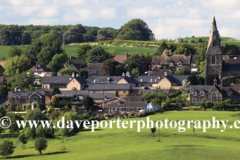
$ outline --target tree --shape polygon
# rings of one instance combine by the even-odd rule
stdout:
[[[161,42],[157,51],[157,55],[162,55],[165,49],[168,49],[168,47],[167,43],[163,41],[164,42]]]
[[[134,68],[138,68],[140,74],[141,73],[142,73],[147,70],[147,64],[144,57],[137,54],[135,54],[127,58],[124,62],[124,66],[126,66],[126,68],[128,71],[132,71]]]
[[[132,20],[128,22],[120,28],[118,35],[116,38],[116,39],[127,40],[139,40],[143,41],[154,40],[154,34],[152,32],[148,27],[148,26],[143,20],[139,19],[132,19]]]
[[[132,69],[131,74],[135,75],[137,78],[139,75],[139,69],[137,68],[133,68],[133,71]]]
[[[9,49],[8,55],[9,57],[20,56],[22,54],[22,50],[15,46],[11,46],[10,51]]]
[[[101,67],[100,68],[102,77],[103,76],[118,76],[122,75],[122,73],[126,71],[124,68],[124,66],[118,62],[112,59],[108,59],[103,62]]]
[[[6,115],[6,111],[0,104],[0,118],[5,116]]]
[[[92,106],[93,108],[94,103],[93,99],[91,97],[87,96],[88,97],[84,97],[82,103],[86,110],[89,111]]]
[[[12,87],[17,87],[25,89],[27,89],[31,88],[32,84],[33,86],[34,80],[34,76],[32,72],[29,74],[26,72],[22,72],[21,74],[17,74],[13,76],[7,81],[11,86]]]
[[[59,100],[57,96],[56,95],[52,95],[51,100],[51,101],[50,105],[56,107],[59,105]]]
[[[59,94],[61,94],[61,92],[58,87],[55,87],[52,92],[52,95]]]
[[[30,69],[31,65],[31,63],[29,59],[26,55],[22,55],[18,56],[15,56],[7,60],[7,61],[4,67],[5,71],[4,70],[4,75],[8,76],[12,75],[19,74]]]
[[[22,40],[21,41],[22,45],[27,45],[31,44],[32,40],[31,34],[28,32],[23,32],[22,35]]]
[[[86,64],[87,62],[87,60],[89,56],[88,52],[92,49],[92,46],[84,44],[85,45],[79,45],[79,46],[75,51],[76,56],[78,59],[82,59]]]
[[[66,62],[67,58],[67,55],[64,53],[60,53],[62,54],[55,54],[52,59],[47,66],[53,73],[53,75],[56,75],[59,70],[63,67],[65,62]]]
[[[47,147],[47,142],[46,138],[42,137],[40,137],[36,139],[35,142],[35,149],[40,153],[38,154],[42,155],[42,150],[45,150]]]
[[[19,141],[23,144],[23,148],[25,145],[28,141],[28,137],[23,133],[21,133],[18,138],[19,138]]]
[[[5,27],[1,29],[0,36],[0,44],[3,45],[21,45],[22,33],[22,27],[17,25],[8,25],[10,26],[5,26]]]
[[[97,39],[98,41],[111,40],[113,38],[111,34],[106,30],[108,29],[101,28],[103,29],[99,29],[98,32]]]
[[[188,67],[183,67],[177,71],[175,71],[175,74],[178,75],[190,75],[191,73],[190,68]]]
[[[78,25],[71,26],[65,33],[65,42],[66,44],[73,43],[79,43],[84,42],[83,34],[87,33],[86,32],[85,28],[80,24],[76,24]]]
[[[89,63],[100,63],[104,61],[109,58],[109,55],[103,48],[99,47],[94,47],[96,48],[92,48],[89,52]]]
[[[25,119],[28,120],[37,120],[35,121],[40,120],[47,120],[46,115],[45,117],[45,113],[44,115],[39,108],[35,108],[34,110],[29,110],[26,115]]]
[[[71,73],[78,74],[79,72],[76,68],[72,67],[66,67],[68,68],[64,68],[59,71],[59,74],[62,76],[70,76],[73,74]]]
[[[118,97],[119,97],[119,92],[117,91],[115,91],[115,96]]]
[[[3,158],[14,153],[15,146],[14,145],[12,141],[6,140],[0,145],[0,156],[1,154]]]
[[[9,114],[8,115],[8,116],[10,119],[12,123],[11,124],[9,128],[8,128],[12,134],[17,132],[18,133],[20,129],[16,123],[17,120],[22,120],[24,119],[20,116],[22,115],[11,113]]]

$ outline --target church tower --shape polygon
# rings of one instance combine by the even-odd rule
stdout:
[[[206,56],[206,60],[205,77],[205,82],[207,82],[207,78],[210,76],[214,76],[218,75],[218,78],[221,79],[222,75],[222,58],[221,43],[219,33],[217,29],[217,27],[215,17],[213,17],[212,26],[210,33],[210,35],[207,47]]]

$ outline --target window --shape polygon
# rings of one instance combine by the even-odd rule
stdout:
[[[173,63],[171,62],[170,61],[169,66],[173,66]]]
[[[111,108],[111,111],[116,111],[116,108]]]
[[[216,64],[216,57],[214,55],[212,58],[212,64]]]
[[[37,101],[37,98],[33,98],[33,101]]]
[[[211,98],[212,102],[217,102],[217,96],[216,92],[214,92],[211,94]]]
[[[197,103],[197,98],[193,98],[192,101],[192,103]]]
[[[203,91],[199,94],[202,96],[204,96],[204,92]]]
[[[193,92],[193,96],[197,96],[197,92]]]
[[[178,62],[177,65],[180,66],[183,64],[180,62]]]
[[[17,96],[15,99],[17,103],[18,102],[20,101],[20,97]]]
[[[131,108],[131,111],[134,112],[135,110],[135,108]]]
[[[229,97],[233,94],[232,93],[231,91],[228,91],[228,95]]]

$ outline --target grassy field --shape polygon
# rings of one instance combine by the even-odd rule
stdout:
[[[37,160],[38,159],[50,160],[55,159],[61,160],[70,159],[74,159],[91,160],[95,159],[102,160],[122,159],[127,160],[144,159],[159,159],[170,160],[174,159],[178,160],[207,160],[205,159],[212,160],[228,159],[235,160],[239,159],[240,130],[234,129],[230,129],[230,125],[236,120],[240,118],[240,112],[229,112],[207,111],[172,111],[170,112],[160,113],[150,116],[150,120],[163,120],[167,118],[170,120],[211,120],[213,116],[218,120],[229,120],[228,126],[224,133],[219,130],[221,129],[208,129],[207,132],[202,132],[202,129],[196,129],[194,136],[193,133],[193,129],[188,129],[184,132],[178,132],[178,129],[160,129],[160,142],[158,142],[158,128],[155,138],[151,134],[150,129],[142,129],[141,132],[137,132],[136,124],[133,129],[119,129],[114,124],[112,129],[107,128],[107,129],[98,130],[95,132],[83,131],[72,137],[65,138],[65,142],[63,143],[58,139],[54,139],[48,140],[48,148],[44,151],[42,156],[38,155],[37,151],[34,149],[34,145],[32,140],[26,144],[26,149],[22,149],[20,142],[16,139],[12,139],[16,146],[15,152],[11,157],[11,159]],[[61,149],[64,145],[66,152],[61,154]],[[146,120],[146,117],[138,118],[140,120]],[[137,120],[137,119],[126,119],[129,120]],[[0,139],[1,143],[4,139]]]

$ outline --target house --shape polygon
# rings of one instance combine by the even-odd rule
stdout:
[[[178,70],[182,68],[183,67],[187,67],[191,68],[192,64],[192,55],[181,54],[177,54],[171,55],[167,54],[165,55],[157,56],[153,56],[152,59],[151,66],[151,70],[159,70],[165,68],[163,67],[167,67],[170,68],[174,70]]]
[[[88,77],[95,76],[100,76],[101,72],[100,70],[102,63],[88,63]]]
[[[155,89],[157,88],[157,84],[158,84],[161,78],[162,77],[156,76],[138,76],[136,79],[138,83],[137,86],[143,89]]]
[[[101,84],[95,84],[91,83],[93,84],[89,84],[88,89],[89,94],[92,93],[102,93],[104,96],[105,98],[105,94],[110,93],[116,94],[114,93],[117,92],[118,92],[119,96],[125,96],[129,94],[131,90],[131,85],[129,84],[110,84],[112,83],[108,84],[105,83]]]
[[[116,55],[112,57],[112,59],[122,64],[123,64],[125,60],[129,57],[128,53],[123,54],[125,55]]]
[[[41,84],[41,78],[47,76],[51,76],[52,74],[52,73],[49,69],[42,65],[37,64],[32,67],[32,68],[28,70],[28,74],[31,72],[33,72],[35,80],[33,81],[39,85]]]
[[[78,70],[82,69],[81,68],[81,64],[82,66],[83,60],[82,59],[78,59],[72,56],[70,56],[68,60],[67,64],[77,69]]]
[[[82,77],[76,77],[74,73],[73,74],[72,76],[55,76],[43,77],[42,84],[42,88],[45,90],[50,90],[55,88],[59,88],[60,91],[73,90],[81,90],[83,88],[87,86],[87,81]]]
[[[0,76],[0,84],[3,84],[7,82],[7,80],[11,78],[11,76]]]
[[[26,110],[26,105],[28,105],[30,104],[32,109],[33,109],[40,105],[41,106],[45,106],[45,94],[44,92],[34,91],[17,91],[11,92],[12,91],[8,92],[8,103],[13,106],[21,106],[22,110]]]
[[[181,88],[182,84],[182,82],[185,78],[187,80],[190,75],[170,75],[166,76],[162,79],[161,79],[157,85],[159,88],[164,89],[168,89],[173,88],[177,89]]]
[[[240,84],[232,84],[234,85],[224,86],[219,86],[221,90],[222,98],[223,101],[228,100],[229,100],[233,103],[240,103]]]
[[[92,76],[87,79],[87,80],[89,83],[93,83],[97,84],[102,83],[100,84],[105,83],[111,83],[115,84],[123,77],[119,76]]]
[[[109,114],[117,114],[122,113],[120,114],[132,112],[136,113],[140,111],[140,110],[144,110],[146,108],[147,102],[143,101],[142,97],[138,96],[130,96],[126,97],[118,98],[120,97],[114,97],[110,99],[104,101],[103,103],[103,107],[104,109],[108,109]]]
[[[172,71],[169,69],[159,69],[161,70],[157,70],[147,71],[148,76],[156,76],[163,77],[168,75],[172,75]]]
[[[102,104],[103,101],[109,99],[113,98],[114,97],[114,93],[103,93],[105,94],[101,93],[89,93],[89,97],[93,98],[93,99],[95,103]]]

